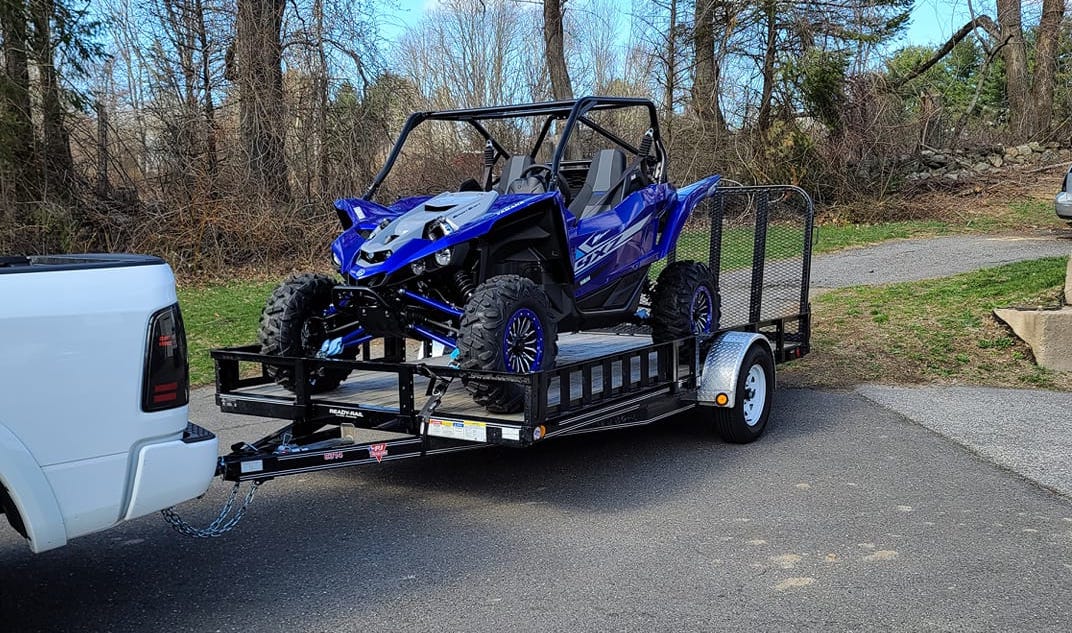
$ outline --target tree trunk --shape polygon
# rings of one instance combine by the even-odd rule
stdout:
[[[553,96],[555,100],[565,100],[574,98],[567,66],[564,57],[564,44],[562,4],[565,0],[543,0],[543,32],[547,62],[550,75]]]
[[[70,193],[74,177],[73,159],[70,146],[69,133],[64,122],[66,114],[62,98],[62,92],[53,62],[53,46],[51,36],[51,21],[54,11],[54,0],[32,0],[32,14],[34,26],[34,54],[39,76],[41,105],[42,144],[44,175],[44,184],[50,193],[64,196]]]
[[[277,201],[286,202],[291,198],[284,147],[285,121],[281,59],[282,50],[281,33],[285,0],[238,0],[234,60],[239,96],[239,126],[247,155],[248,167],[251,184],[255,191]]]
[[[34,126],[32,116],[29,83],[27,9],[22,0],[0,0],[0,32],[4,63],[4,76],[0,77],[0,157],[12,181],[10,189],[15,193],[16,202],[29,202],[37,198],[39,175],[36,171]]]
[[[326,28],[325,26],[323,0],[315,0],[313,4],[313,10],[317,33],[317,75],[314,82],[317,104],[317,135],[318,193],[321,198],[326,197],[330,191],[332,179],[330,174],[328,121],[329,103],[329,72],[327,51],[325,45]]]
[[[695,62],[695,73],[692,90],[692,105],[708,133],[721,134],[725,129],[725,123],[719,102],[720,72],[720,60],[716,59],[715,49],[714,25],[716,0],[695,0],[695,26],[693,34],[693,43]]]
[[[761,136],[766,137],[771,125],[771,117],[773,94],[775,64],[777,28],[777,10],[776,3],[772,0],[767,0],[764,5],[763,12],[766,22],[766,39],[762,70],[762,81],[761,96],[757,124]]]
[[[197,38],[201,55],[200,77],[202,86],[205,123],[206,166],[209,180],[208,187],[208,196],[212,199],[218,197],[217,185],[218,171],[217,128],[215,118],[215,111],[208,39],[203,4],[202,0],[194,0],[194,8],[197,31]]]
[[[1065,0],[1043,0],[1041,19],[1037,30],[1035,64],[1032,86],[1032,103],[1034,111],[1032,119],[1033,127],[1031,131],[1034,136],[1047,135],[1051,131],[1053,110],[1056,59],[1059,28],[1064,15]]]
[[[667,35],[666,66],[666,81],[664,87],[663,113],[664,121],[664,135],[669,145],[673,135],[673,121],[675,98],[677,87],[678,60],[677,41],[678,15],[678,0],[670,0],[669,7],[669,19]]]
[[[1030,101],[1026,47],[1022,23],[1021,0],[996,0],[998,23],[1001,39],[1004,44],[1002,51],[1006,67],[1006,91],[1008,102],[1009,127],[1016,137],[1022,139],[1030,135],[1033,127],[1032,107]]]

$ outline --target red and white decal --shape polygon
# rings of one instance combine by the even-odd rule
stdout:
[[[388,454],[387,446],[386,443],[377,443],[369,446],[369,456],[376,459],[377,462],[381,462],[384,457]]]

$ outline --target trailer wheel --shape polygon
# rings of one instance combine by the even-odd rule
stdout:
[[[751,442],[759,438],[763,433],[767,424],[775,387],[774,380],[773,358],[769,350],[761,344],[753,344],[745,355],[740,367],[736,385],[734,406],[729,408],[714,408],[716,430],[722,439],[728,442],[741,444]]]
[[[321,328],[316,327],[313,317],[319,316],[332,302],[331,292],[336,283],[330,276],[307,273],[290,277],[277,287],[267,301],[261,316],[259,328],[259,341],[262,354],[277,356],[313,356],[318,352],[325,338]],[[336,388],[351,372],[347,369],[321,367],[309,374],[307,387],[310,393],[322,393]],[[279,385],[291,391],[295,391],[295,378],[291,369],[266,365],[266,371]]]
[[[681,261],[670,264],[659,275],[652,298],[652,336],[654,342],[659,343],[687,337],[696,334],[708,334],[717,330],[720,317],[719,295],[715,289],[709,268],[700,262],[690,261]]]
[[[544,290],[529,279],[514,274],[493,277],[477,287],[464,309],[457,345],[459,366],[464,369],[520,373],[533,372],[552,367],[557,353],[557,324],[551,316],[550,302]],[[464,384],[476,403],[495,413],[513,413],[522,409],[524,402],[524,389],[522,385],[463,378]]]

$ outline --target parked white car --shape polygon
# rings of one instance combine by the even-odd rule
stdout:
[[[1071,166],[1064,179],[1062,190],[1057,194],[1055,204],[1057,216],[1063,219],[1072,221],[1072,168]]]
[[[26,537],[34,553],[64,545],[71,538],[91,533],[201,495],[214,477],[218,452],[216,436],[188,422],[188,375],[186,341],[171,268],[158,258],[136,255],[0,257],[0,424],[0,507],[13,527]]]

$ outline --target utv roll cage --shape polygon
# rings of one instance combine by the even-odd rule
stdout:
[[[648,112],[650,135],[657,165],[663,166],[655,173],[658,183],[666,182],[665,151],[661,140],[655,106],[649,99],[628,97],[603,97],[587,96],[573,100],[413,113],[407,119],[385,163],[362,198],[370,201],[392,169],[410,133],[425,121],[465,122],[473,127],[494,152],[492,164],[501,159],[508,159],[513,155],[483,126],[482,121],[546,116],[528,156],[534,160],[547,136],[553,123],[566,120],[551,162],[548,189],[557,187],[559,171],[562,165],[567,142],[578,124],[585,126],[635,156],[639,157],[641,149],[588,117],[589,112],[616,110],[637,107],[645,108]],[[586,164],[591,161],[577,161],[575,165]]]

